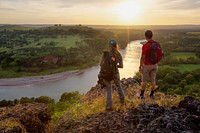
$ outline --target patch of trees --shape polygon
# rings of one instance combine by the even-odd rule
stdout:
[[[64,55],[64,54],[66,50],[64,47],[55,47],[54,43],[50,43],[52,42],[48,43],[45,43],[47,44],[41,47],[31,47],[19,49],[16,49],[12,51],[8,51],[0,52],[0,59],[1,67],[6,68],[4,67],[15,66],[20,66],[29,67],[33,65],[33,64],[37,62],[38,59],[38,62],[40,58],[45,56],[52,55],[56,56],[60,56]]]
[[[0,103],[0,107],[13,106],[18,104],[31,103],[37,102],[38,103],[53,104],[55,104],[55,100],[51,98],[48,96],[42,96],[38,97],[35,97],[37,98],[33,97],[29,98],[30,97],[21,97],[20,99],[8,100],[1,100]],[[65,92],[61,95],[59,100],[58,102],[75,101],[73,102],[80,100],[81,96],[79,92],[75,91],[76,92]]]
[[[165,58],[162,60],[160,64],[163,65],[168,65],[173,64],[171,65],[182,64],[199,64],[200,62],[200,37],[198,37],[194,35],[190,35],[186,34],[186,33],[191,30],[156,30],[155,32],[156,34],[154,39],[159,41],[161,44],[161,46],[165,54]],[[190,57],[185,59],[181,58],[179,59],[175,58],[170,55],[171,52],[193,52],[196,54],[197,58],[193,57]]]
[[[171,65],[186,64],[200,64],[200,58],[190,57],[183,59],[185,58],[180,58],[178,59],[171,56],[166,56],[164,59],[163,58],[159,64],[162,65]]]
[[[180,73],[178,69],[177,69],[173,67],[167,66],[165,67],[160,67],[157,74],[157,79],[158,79],[157,83],[160,91],[165,92],[171,94],[189,95],[194,95],[192,96],[200,97],[200,85],[199,81],[200,77],[200,69],[195,70],[191,71],[187,71],[183,73]]]
[[[186,37],[188,36],[181,38],[179,41],[180,46],[192,46],[190,45],[200,44],[200,38],[196,37]]]

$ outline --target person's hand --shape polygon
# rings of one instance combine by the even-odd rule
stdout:
[[[112,57],[112,60],[115,61],[116,61],[115,57]]]

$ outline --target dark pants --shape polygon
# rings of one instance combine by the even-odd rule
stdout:
[[[106,98],[106,108],[112,108],[112,87],[111,82],[113,81],[108,81],[104,80],[104,85],[105,83],[107,93]],[[120,77],[118,72],[115,76],[114,81],[115,85],[116,85],[119,97],[121,102],[124,101],[124,94],[120,80]]]

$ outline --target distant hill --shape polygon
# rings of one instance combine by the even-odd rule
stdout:
[[[135,29],[185,29],[198,30],[200,29],[200,25],[184,24],[186,25],[94,25],[80,24],[76,25],[78,24],[60,24],[62,26],[86,26],[91,27],[97,29],[128,29],[126,28]],[[0,24],[0,28],[7,28],[24,27],[36,28],[49,27],[54,27],[56,25],[60,26],[59,25],[59,24]]]

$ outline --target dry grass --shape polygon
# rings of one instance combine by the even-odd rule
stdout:
[[[149,95],[150,91],[147,90],[145,93],[145,98],[146,99],[142,100],[137,96],[139,92],[140,86],[138,85],[130,85],[132,86],[125,87],[125,103],[123,104],[120,103],[117,92],[115,91],[113,91],[113,106],[115,110],[120,110],[127,111],[129,108],[138,106],[139,105],[144,103],[153,104],[159,104],[157,105],[168,107],[177,105],[181,99],[181,97],[177,96],[166,95],[162,93],[158,92],[155,93],[155,98],[154,100],[150,99],[148,95]],[[103,112],[105,112],[106,101],[105,90],[102,90],[101,93],[103,94],[97,94],[99,95],[95,97],[92,95],[83,96],[83,99],[81,103],[78,103],[68,110],[67,109],[68,118],[70,117],[73,119],[75,119],[87,116],[87,115],[92,114]]]

